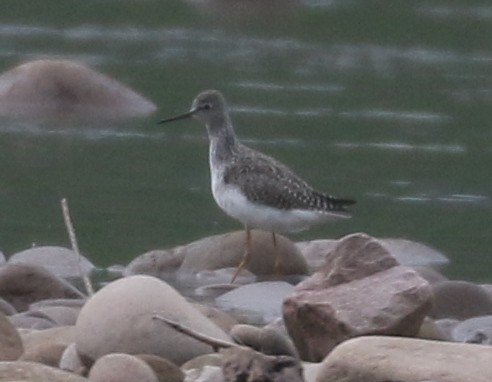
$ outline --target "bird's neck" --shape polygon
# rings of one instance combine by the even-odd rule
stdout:
[[[207,127],[210,143],[210,158],[214,160],[225,161],[231,158],[234,154],[238,143],[234,131],[232,124],[229,118],[226,117],[220,125],[208,126]]]

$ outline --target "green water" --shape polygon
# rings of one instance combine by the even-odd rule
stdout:
[[[295,240],[336,237],[360,230],[380,237],[401,237],[421,241],[442,251],[452,261],[446,272],[451,277],[475,280],[492,280],[491,190],[492,134],[492,6],[485,2],[433,1],[307,1],[286,5],[241,10],[242,18],[219,1],[197,7],[195,1],[42,1],[2,0],[0,19],[0,70],[6,70],[26,60],[50,57],[75,59],[114,77],[153,100],[160,108],[153,116],[119,125],[87,124],[41,124],[0,121],[0,247],[7,255],[35,244],[69,244],[60,210],[60,198],[67,197],[82,251],[98,265],[125,264],[145,250],[170,247],[206,236],[240,228],[240,224],[226,217],[213,202],[209,185],[207,142],[204,127],[192,121],[159,127],[155,121],[187,110],[197,92],[209,88],[221,89],[229,102],[238,134],[246,143],[285,162],[317,188],[339,196],[354,197],[358,201],[350,221],[320,226],[291,237]]]

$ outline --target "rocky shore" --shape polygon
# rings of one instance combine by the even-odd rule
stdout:
[[[56,247],[36,247],[5,257],[0,251],[0,381],[58,381],[225,382],[240,381],[377,382],[388,381],[483,382],[492,380],[492,286],[447,279],[439,270],[448,261],[443,254],[422,244],[400,239],[377,239],[360,232],[338,239],[295,243],[285,237],[279,237],[277,249],[273,248],[269,233],[254,230],[251,262],[233,285],[229,282],[242,255],[244,232],[235,232],[209,237],[172,249],[157,249],[138,256],[127,265],[100,269],[87,258],[77,256],[71,249]],[[82,276],[97,280],[92,296],[83,288]],[[282,275],[274,275],[275,250],[280,250]]]

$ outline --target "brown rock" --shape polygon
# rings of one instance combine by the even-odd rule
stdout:
[[[184,252],[184,260],[179,270],[180,272],[189,273],[224,268],[237,267],[242,259],[245,246],[245,234],[243,230],[205,238],[181,247],[180,251]],[[256,275],[273,274],[277,253],[281,256],[282,273],[286,275],[295,274],[308,274],[307,263],[299,250],[292,241],[281,235],[277,235],[277,248],[274,250],[271,233],[262,231],[252,230],[252,237],[251,256],[246,268]]]
[[[28,348],[24,353],[19,359],[21,361],[28,361],[41,363],[50,366],[54,367],[58,367],[61,358],[64,351],[66,347],[62,344],[50,343],[45,343]]]
[[[62,347],[66,347],[75,341],[75,326],[68,326],[66,327],[59,327],[43,330],[32,330],[24,332],[21,335],[24,346],[27,352],[40,346],[48,344],[61,345]]]
[[[88,378],[92,382],[158,382],[157,378],[151,367],[147,363],[136,357],[131,355],[118,353],[111,353],[113,354],[108,354],[98,359],[90,370]]]
[[[10,322],[3,313],[0,313],[0,361],[6,361],[15,360],[19,358],[23,352],[23,346],[21,338],[18,332],[14,326]]]
[[[89,382],[86,378],[81,377],[72,373],[64,371],[48,366],[35,362],[13,361],[15,362],[0,362],[0,381],[4,382],[11,381],[34,382]]]
[[[487,292],[481,286],[465,281],[445,281],[432,284],[433,300],[433,306],[429,316],[437,319],[444,318],[452,318],[462,320],[478,316],[492,315],[492,300]]]
[[[295,293],[284,301],[284,318],[286,326],[303,360],[315,362],[321,360],[338,344],[350,338],[363,335],[376,334],[413,336],[417,334],[423,320],[430,308],[430,290],[427,282],[419,277],[412,269],[399,266],[374,274],[370,277],[318,291],[303,291]]]
[[[362,233],[356,233],[343,237],[328,256],[324,265],[311,277],[297,285],[296,290],[317,290],[363,278],[398,265],[395,259],[381,244],[378,240]]]
[[[430,306],[431,295],[428,283],[412,269],[397,265],[396,261],[378,241],[364,234],[354,234],[342,238],[324,266],[315,274],[298,285],[294,294],[284,300],[283,309],[284,321],[290,335],[293,339],[302,359],[315,362],[323,359],[330,350],[339,343],[352,337],[370,334],[404,335],[411,336],[416,335]]]
[[[57,277],[41,266],[37,266],[18,263],[20,264],[6,264],[0,268],[0,296],[12,305],[19,311],[27,310],[30,304],[38,300],[57,298],[71,298],[75,299],[84,297],[82,293],[63,279]]]
[[[181,382],[184,380],[185,376],[183,372],[177,365],[170,361],[164,358],[158,356],[147,354],[142,355],[136,355],[136,357],[146,362],[152,369],[157,377],[159,382]]]
[[[492,347],[476,345],[452,343],[404,338],[371,336],[352,339],[343,343],[335,348],[322,363],[315,382],[362,382],[403,381],[474,382],[489,382],[492,374]]]

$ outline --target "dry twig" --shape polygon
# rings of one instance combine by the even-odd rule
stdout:
[[[77,255],[79,259],[78,264],[79,271],[83,280],[87,293],[90,297],[94,294],[94,290],[89,278],[83,271],[80,264],[81,256],[78,245],[77,240],[75,233],[70,216],[67,199],[63,198],[61,201],[62,210],[65,224],[73,250]]]

